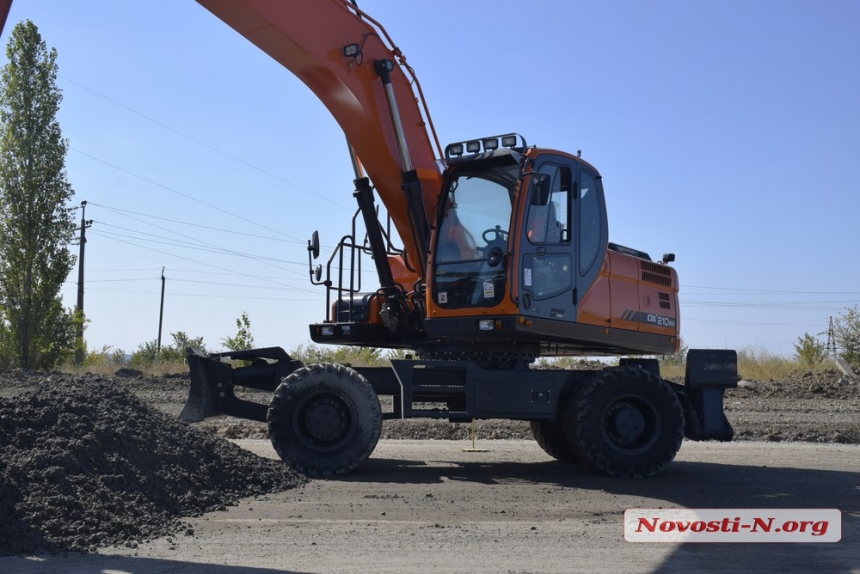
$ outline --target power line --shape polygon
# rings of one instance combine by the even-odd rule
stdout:
[[[132,214],[143,217],[165,221],[178,224],[216,231],[220,233],[226,233],[281,242],[299,244],[306,246],[308,240],[288,239],[284,239],[238,231],[216,227],[203,225],[186,221],[172,219],[154,215],[108,206],[90,201],[89,205],[100,207],[132,220],[143,224],[174,233],[183,237],[189,237],[172,230],[144,221],[135,218],[126,214]],[[328,245],[320,245],[323,253],[330,253],[334,251],[336,247]]]
[[[126,230],[137,235],[131,235],[123,233],[99,230],[98,233],[115,237],[124,237],[130,239],[134,239],[152,241],[151,237],[161,241],[153,241],[157,243],[183,248],[245,257],[255,259],[261,261],[269,261],[301,265],[305,265],[308,263],[291,260],[287,260],[250,253],[240,252],[229,249],[210,243],[197,240],[189,237],[189,241],[183,241],[170,238],[137,230],[129,230],[123,227],[109,224],[99,220],[97,221],[103,226]],[[180,234],[180,237],[186,237]]]
[[[136,178],[200,204],[238,219],[300,242],[303,240],[269,227],[262,224],[216,206],[148,178],[135,173],[73,147],[69,149],[115,169]]]
[[[830,310],[839,309],[835,305],[844,305],[846,301],[790,302],[777,303],[757,302],[731,302],[709,301],[689,301],[681,300],[681,305],[685,307],[706,308],[728,308],[749,309],[815,311]]]
[[[751,294],[774,295],[860,295],[860,292],[840,291],[805,291],[783,290],[756,289],[746,288],[734,288],[707,286],[687,285],[681,285],[682,290],[690,288],[695,289],[709,289],[719,291],[721,295],[738,295]],[[685,293],[686,296],[697,295],[708,295],[712,293]]]
[[[280,259],[238,252],[215,246],[205,246],[166,241],[155,241],[151,239],[145,239],[149,243],[153,243],[175,247],[244,258],[254,260],[269,266],[303,276],[308,274],[296,271],[275,265],[274,263],[280,263],[294,265],[306,265],[306,263],[296,261]],[[142,245],[128,241],[123,241],[117,238],[123,237],[127,239],[144,240],[144,238],[135,236],[99,230],[90,233],[100,236],[140,247],[146,249],[146,247]],[[165,239],[158,236],[152,235],[154,237]]]
[[[802,327],[806,328],[815,327],[814,325],[785,323],[777,323],[754,321],[735,321],[727,320],[705,319],[701,319],[685,317],[682,321],[693,322],[715,323],[720,324],[743,325],[770,326],[781,326]]]
[[[274,241],[290,243],[306,244],[306,241],[301,241],[297,239],[284,239],[273,237],[237,231],[229,229],[220,228],[193,223],[152,215],[118,208],[92,202],[90,202],[90,205],[99,207],[116,213],[121,216],[129,213],[143,217],[151,218],[178,224],[216,231],[223,233],[227,233]],[[131,218],[142,223],[147,224],[146,222]]]
[[[294,298],[276,297],[243,296],[241,300],[256,301],[283,301],[306,302],[322,302],[322,297],[314,299],[309,298],[305,299]],[[193,297],[226,299],[235,300],[238,298],[234,295],[218,295],[195,292],[196,293],[182,293],[170,292],[171,296]],[[157,290],[149,291],[114,289],[109,289],[91,288],[90,291],[94,291],[116,293],[124,293],[151,295],[158,294]]]
[[[256,254],[240,252],[224,248],[155,224],[140,220],[124,213],[116,213],[119,215],[166,232],[188,239],[188,242],[178,241],[162,236],[111,224],[99,220],[101,226],[117,228],[147,237],[152,237],[161,240],[156,243],[184,248],[232,255],[252,259],[263,263],[271,262],[305,266],[307,262],[268,257]],[[106,231],[101,230],[99,235],[115,237],[123,237],[136,240],[141,238],[131,235]],[[124,210],[98,204],[94,204],[111,211],[135,213],[128,210]],[[362,275],[375,276],[370,269],[362,270]],[[287,269],[283,270],[305,277],[306,274]],[[170,221],[191,225],[195,224],[168,219]],[[209,228],[221,231],[227,231],[216,228]],[[150,216],[159,219],[166,219],[155,216]],[[140,216],[147,217],[146,213]],[[276,268],[283,268],[273,265]]]
[[[77,82],[67,77],[60,75],[61,78],[121,108],[193,142],[208,149],[244,165],[250,168],[291,186],[306,193],[308,193],[335,205],[348,209],[352,208],[314,191],[310,190],[263,169],[213,146],[195,138],[159,121],[152,118]]]
[[[205,266],[210,267],[224,271],[229,271],[231,270],[215,265],[199,261],[186,257],[145,246],[113,237],[105,236],[109,239],[137,247],[143,249],[184,260],[189,261]],[[297,287],[284,285],[286,287],[298,290],[313,293],[317,292],[310,290]],[[258,277],[240,272],[235,272],[239,275],[251,278],[258,279]],[[264,280],[275,284],[279,284],[278,282],[269,280]],[[292,272],[292,270],[284,269],[284,270]]]

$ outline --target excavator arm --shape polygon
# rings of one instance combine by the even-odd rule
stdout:
[[[423,238],[415,239],[410,222],[410,213],[404,188],[404,172],[413,172],[422,185],[421,204],[426,220],[433,220],[436,201],[441,187],[441,175],[437,160],[442,154],[437,140],[431,138],[432,125],[425,107],[423,112],[413,87],[415,80],[402,55],[391,43],[383,28],[348,0],[196,0],[203,6],[294,74],[311,89],[338,122],[386,208],[404,244],[407,260],[420,263]],[[403,132],[396,131],[384,84],[376,63],[385,60],[391,61],[388,76]],[[0,0],[0,23],[4,24],[13,0]],[[408,157],[412,165],[404,165],[404,157]],[[344,54],[348,45],[353,52]]]
[[[406,195],[402,189],[404,172],[414,169],[422,185],[424,217],[432,221],[442,178],[428,130],[429,117],[423,115],[411,82],[404,69],[405,60],[396,48],[388,45],[385,31],[353,3],[346,0],[196,0],[203,6],[289,70],[311,89],[332,114],[341,127],[378,193],[403,241],[407,256],[413,263],[422,261],[411,229]],[[390,60],[390,82],[402,126],[402,135],[398,137],[376,62]],[[401,146],[405,146],[412,165],[404,165]],[[344,53],[348,45],[354,51],[348,55]]]
[[[8,14],[12,4],[12,0],[0,0],[0,34],[5,28],[5,23],[8,17]]]

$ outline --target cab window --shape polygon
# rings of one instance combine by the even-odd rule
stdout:
[[[568,167],[551,164],[544,164],[539,170],[540,174],[549,177],[549,192],[548,201],[538,204],[533,202],[529,205],[526,223],[526,235],[529,241],[534,244],[550,244],[569,243],[571,236],[569,215],[570,211],[569,205],[572,187],[571,171]]]
[[[597,190],[597,182],[593,174],[584,170],[580,170],[579,201],[579,251],[580,273],[585,274],[592,266],[597,256],[600,245],[601,229],[600,207]]]
[[[476,169],[464,169],[454,173],[447,184],[447,195],[443,206],[435,253],[435,298],[438,305],[445,308],[490,307],[500,303],[506,292],[506,265],[502,265],[503,254],[509,251],[508,242],[513,200],[519,174],[519,165],[512,163]],[[502,257],[494,262],[490,256],[493,251]]]

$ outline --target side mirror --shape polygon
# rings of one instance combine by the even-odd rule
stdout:
[[[499,265],[504,259],[506,254],[499,246],[495,246],[490,249],[486,259],[487,263],[489,267],[493,268]]]
[[[322,268],[321,264],[318,264],[314,271],[315,282],[319,282],[321,280],[322,272]]]
[[[319,240],[319,236],[318,231],[314,231],[311,239],[308,243],[308,251],[312,254],[313,259],[317,259],[319,257],[320,249]]]
[[[533,177],[532,187],[530,197],[530,204],[537,206],[544,206],[548,204],[550,196],[550,177],[546,174],[539,174],[535,173]]]

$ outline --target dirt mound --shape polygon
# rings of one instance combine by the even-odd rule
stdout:
[[[260,458],[228,442],[194,428],[152,408],[111,379],[90,375],[84,377],[56,374],[25,377],[20,373],[2,377],[2,383],[30,387],[10,398],[0,398],[0,538],[0,555],[66,550],[87,551],[97,547],[122,543],[133,545],[142,540],[177,532],[182,526],[179,518],[222,508],[243,497],[291,488],[305,481],[280,462]],[[34,389],[34,377],[40,381]]]
[[[784,378],[779,380],[755,381],[742,381],[739,386],[739,393],[751,393],[761,397],[795,399],[799,400],[820,398],[837,399],[855,399],[860,398],[860,384],[836,370],[831,369],[822,371],[794,371]]]
[[[734,426],[736,440],[798,441],[810,442],[860,443],[860,383],[835,370],[818,371],[796,371],[778,380],[755,381],[745,380],[740,382],[738,388],[727,390],[725,399],[727,415]]]

